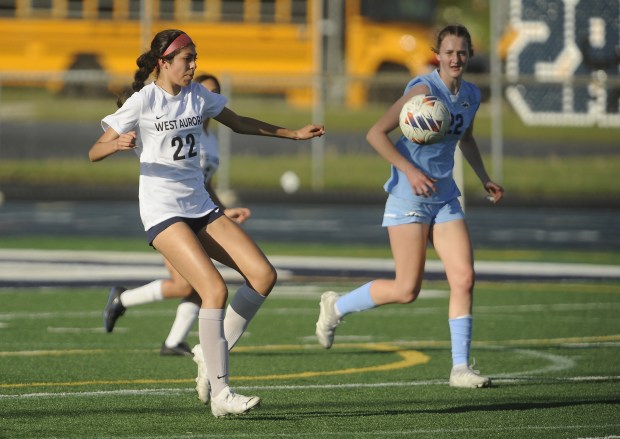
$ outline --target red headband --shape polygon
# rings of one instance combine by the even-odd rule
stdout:
[[[178,37],[174,39],[172,43],[167,47],[162,56],[165,57],[170,54],[177,50],[182,48],[190,44],[193,44],[193,42],[189,36],[185,33],[181,33]]]

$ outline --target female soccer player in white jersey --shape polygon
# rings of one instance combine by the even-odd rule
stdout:
[[[500,202],[504,189],[490,179],[483,164],[473,133],[473,120],[480,104],[480,92],[476,86],[463,80],[463,74],[473,51],[470,34],[464,26],[452,25],[440,30],[434,50],[439,64],[438,69],[427,75],[416,77],[409,82],[402,97],[373,125],[367,134],[367,140],[378,153],[392,165],[392,174],[384,186],[388,194],[382,226],[387,227],[395,265],[395,278],[374,280],[342,296],[332,292],[325,292],[321,297],[319,318],[316,325],[316,334],[321,345],[330,349],[334,339],[335,330],[345,315],[392,303],[407,304],[413,302],[420,292],[425,264],[427,244],[430,239],[444,265],[450,288],[449,325],[451,333],[453,365],[450,376],[450,385],[456,387],[485,387],[490,385],[490,379],[480,375],[469,366],[469,358],[472,329],[472,310],[474,279],[473,252],[462,209],[457,198],[460,194],[453,178],[454,154],[457,143],[494,203]],[[439,143],[422,146],[401,137],[395,146],[387,135],[399,125],[399,112],[405,102],[418,94],[435,95],[445,103],[453,116],[448,134]]]
[[[125,314],[127,308],[137,306],[167,299],[182,298],[177,308],[176,316],[168,335],[162,344],[160,351],[161,356],[179,356],[183,355],[193,357],[192,350],[185,340],[194,323],[198,316],[201,301],[199,295],[183,277],[164,259],[165,265],[169,273],[169,277],[165,279],[159,279],[133,289],[127,289],[121,286],[112,287],[103,314],[103,321],[106,332],[112,332],[119,317]],[[216,136],[211,133],[208,127],[210,119],[205,119],[200,140],[200,165],[204,175],[205,186],[213,201],[220,207],[224,207],[212,185],[212,179],[219,166],[219,150]],[[213,93],[220,93],[221,87],[218,78],[209,74],[201,74],[194,77],[194,81],[202,85]],[[224,214],[240,225],[252,214],[249,209],[244,207],[224,208]],[[128,91],[119,98],[119,108],[133,92]]]
[[[149,241],[192,286],[199,294],[202,302],[199,314],[199,337],[211,389],[211,412],[217,417],[244,413],[259,405],[260,398],[240,395],[231,390],[228,379],[228,344],[234,345],[276,281],[276,271],[259,248],[237,223],[226,217],[209,196],[204,186],[204,177],[200,167],[199,144],[204,118],[213,118],[239,133],[295,139],[308,139],[325,134],[323,126],[311,125],[295,130],[275,126],[259,120],[238,115],[226,107],[226,97],[210,92],[192,80],[196,67],[196,48],[190,37],[180,30],[170,29],[159,32],[153,39],[149,50],[139,57],[132,87],[135,92],[114,114],[106,116],[101,122],[105,132],[89,150],[90,161],[101,160],[119,151],[137,149],[140,161],[139,198],[140,214]],[[244,289],[248,293],[236,313],[224,312],[228,294],[226,285],[211,258],[237,270],[245,279]],[[225,336],[224,325],[231,327]],[[152,74],[155,80],[145,84]],[[136,146],[137,135],[142,141]]]

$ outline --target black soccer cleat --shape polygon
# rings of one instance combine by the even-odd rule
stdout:
[[[193,357],[194,355],[191,350],[188,344],[184,342],[180,342],[177,346],[171,347],[167,347],[164,342],[161,347],[160,354],[162,356],[184,356]]]
[[[105,330],[109,333],[113,331],[114,326],[117,319],[125,313],[126,309],[123,305],[120,300],[120,296],[127,288],[116,286],[111,288],[108,299],[108,301],[103,312],[103,321]]]

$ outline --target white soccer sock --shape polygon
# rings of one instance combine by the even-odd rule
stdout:
[[[161,290],[162,280],[157,280],[134,289],[124,291],[120,296],[121,304],[126,307],[130,307],[143,304],[150,303],[163,300],[163,295]]]
[[[175,347],[185,340],[186,337],[198,316],[200,306],[190,301],[183,299],[177,308],[176,317],[173,323],[169,334],[165,342],[165,346],[170,347]]]
[[[212,390],[212,395],[218,395],[224,388],[228,386],[228,348],[223,329],[224,309],[209,309],[201,308],[199,312],[199,335],[200,343],[207,369],[208,377]]]
[[[224,321],[224,331],[229,348],[231,350],[245,331],[249,323],[267,297],[261,295],[244,283],[239,289],[231,300],[229,306],[227,307],[226,314]]]

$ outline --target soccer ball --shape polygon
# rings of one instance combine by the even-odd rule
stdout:
[[[407,139],[421,145],[428,145],[437,142],[443,138],[449,129],[451,122],[451,113],[438,97],[430,95],[416,95],[403,105],[400,113],[399,124],[402,132]]]

